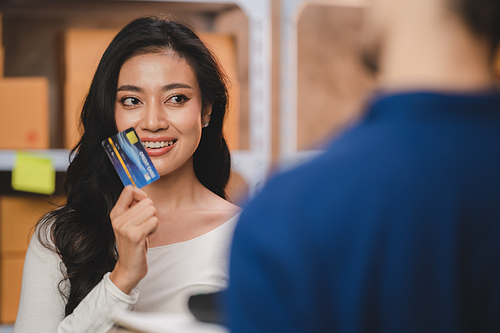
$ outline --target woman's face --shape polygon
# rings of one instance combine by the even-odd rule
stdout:
[[[161,176],[168,174],[175,170],[192,166],[192,156],[197,148],[200,141],[202,130],[202,124],[210,120],[209,110],[203,114],[201,95],[197,80],[188,62],[173,51],[166,51],[159,53],[152,53],[134,56],[124,63],[119,73],[115,106],[115,118],[118,131],[122,131],[131,127],[135,129],[151,159]]]

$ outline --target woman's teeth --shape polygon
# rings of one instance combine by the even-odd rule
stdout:
[[[152,142],[144,141],[146,142],[143,142],[144,147],[150,149],[156,149],[170,146],[174,144],[175,143],[175,139],[171,141]]]

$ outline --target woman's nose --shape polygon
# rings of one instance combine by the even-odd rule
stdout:
[[[144,111],[144,116],[142,121],[142,125],[143,129],[148,130],[154,132],[159,130],[168,128],[169,125],[167,112],[163,109],[162,105],[158,105],[158,103],[154,103],[149,105]]]

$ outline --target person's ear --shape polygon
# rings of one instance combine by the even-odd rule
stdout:
[[[204,127],[208,127],[210,123],[212,111],[212,103],[208,103],[203,107],[202,116],[202,126]]]

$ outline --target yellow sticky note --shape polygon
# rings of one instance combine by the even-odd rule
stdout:
[[[131,131],[126,134],[126,135],[129,141],[132,145],[135,144],[138,140],[137,136],[136,136],[134,131]]]
[[[55,190],[55,170],[51,159],[52,158],[37,154],[25,152],[17,152],[16,155],[14,167],[12,171],[12,186],[13,190],[45,194],[52,194]]]

